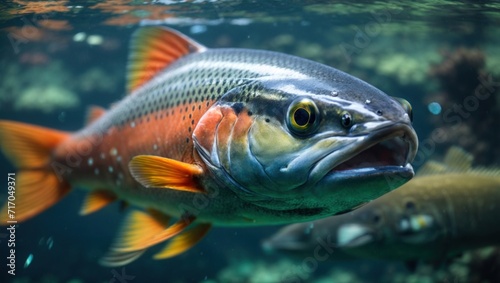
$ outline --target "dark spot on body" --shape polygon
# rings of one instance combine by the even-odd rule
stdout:
[[[233,110],[237,113],[235,114],[239,114],[244,107],[244,104],[242,103],[234,103],[232,106]]]

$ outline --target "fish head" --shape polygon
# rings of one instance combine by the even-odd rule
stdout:
[[[398,213],[399,210],[388,207],[380,203],[372,202],[351,213],[350,215],[344,214],[345,220],[335,228],[337,243],[340,248],[345,250],[358,249],[365,251],[372,245],[377,245],[390,239],[393,231],[394,215]]]
[[[397,209],[400,213],[395,214],[394,221],[391,232],[391,237],[397,238],[399,242],[414,245],[423,245],[433,241],[444,233],[443,224],[444,220],[442,217],[443,214],[439,212],[441,208],[429,203],[423,202],[418,199],[411,196],[406,196],[401,199]]]
[[[314,228],[314,222],[308,223],[301,223],[293,224],[286,226],[282,228],[276,233],[269,238],[264,240],[262,243],[262,247],[266,252],[285,251],[283,252],[295,253],[308,252],[314,249],[317,244],[316,237],[318,236]]]
[[[337,241],[339,248],[359,254],[373,254],[382,246],[389,245],[407,247],[425,245],[433,241],[439,236],[442,231],[441,221],[436,215],[435,211],[429,206],[425,205],[420,205],[411,197],[398,195],[396,202],[387,200],[395,200],[395,198],[387,198],[383,197],[355,211],[345,219],[344,223],[337,225]],[[403,188],[397,190],[405,190]]]
[[[399,186],[409,180],[414,174],[410,164],[417,151],[417,137],[411,125],[410,113],[401,103],[368,84],[351,77],[345,81],[327,83],[316,79],[267,77],[252,80],[230,90],[203,116],[193,134],[195,145],[201,157],[219,181],[224,183],[242,198],[268,209],[294,212],[297,208],[303,209],[301,213],[319,215],[335,214],[371,200]]]

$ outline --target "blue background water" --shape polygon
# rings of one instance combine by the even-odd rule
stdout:
[[[242,47],[275,50],[301,56],[325,63],[357,76],[390,94],[408,99],[414,107],[415,128],[428,150],[422,152],[414,167],[419,166],[432,155],[439,155],[447,145],[429,142],[437,118],[426,108],[430,102],[444,102],[429,94],[443,92],[438,81],[430,73],[431,66],[443,60],[442,52],[459,48],[478,48],[487,55],[486,70],[497,75],[499,21],[498,4],[477,4],[449,1],[425,1],[418,4],[385,4],[380,2],[364,1],[352,4],[348,1],[331,4],[326,1],[251,1],[114,1],[108,6],[97,6],[98,1],[61,1],[51,5],[31,6],[32,1],[8,1],[0,5],[0,65],[0,118],[27,122],[73,132],[82,127],[87,107],[91,105],[107,106],[124,96],[128,41],[134,30],[145,24],[166,24],[191,36],[208,47]],[[173,259],[158,261],[150,259],[155,247],[135,262],[123,268],[110,269],[99,266],[97,260],[108,249],[123,216],[117,203],[87,217],[78,217],[78,211],[84,195],[76,190],[48,211],[16,227],[16,277],[5,273],[6,230],[0,230],[1,271],[0,282],[200,282],[221,279],[223,270],[234,270],[233,282],[248,282],[244,274],[282,272],[276,265],[286,257],[267,254],[260,249],[260,241],[276,231],[279,227],[241,228],[216,228],[196,247]],[[363,282],[397,282],[396,274],[411,275],[401,263],[360,262],[324,262],[311,272],[309,281],[328,275],[335,267],[354,274]],[[66,106],[53,98],[31,103],[26,89],[53,86],[70,91],[79,101],[73,105]],[[0,155],[0,174],[6,175],[15,169]],[[115,276],[124,273],[135,278],[127,281]],[[103,41],[95,45],[89,39],[93,34]],[[300,267],[304,259],[287,259]],[[30,253],[34,258],[29,266],[23,267]],[[447,282],[462,282],[460,278],[449,277]],[[7,199],[6,191],[2,189],[0,199]],[[96,70],[102,75],[85,76]],[[493,158],[488,164],[498,164],[498,159]],[[83,34],[85,39],[79,42],[77,34]],[[247,261],[249,265],[233,266]],[[49,237],[53,242],[53,246],[47,244]]]

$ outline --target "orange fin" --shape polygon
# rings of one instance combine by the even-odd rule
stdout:
[[[161,231],[158,231],[158,227],[150,227],[146,231],[145,229],[141,230],[137,227],[132,227],[135,225],[130,225],[124,237],[119,238],[117,242],[113,245],[112,250],[118,252],[131,252],[146,249],[152,246],[172,238],[180,233],[190,225],[195,220],[195,216],[184,216],[172,225]],[[139,226],[144,226],[144,224],[140,222]]]
[[[4,153],[17,168],[26,169],[46,169],[50,160],[50,156],[57,145],[69,137],[69,133],[64,132],[18,122],[8,121],[0,121],[0,147]]]
[[[106,113],[106,109],[102,108],[104,107],[96,106],[91,106],[87,111],[86,121],[86,125],[88,125],[92,123],[98,119],[103,115]]]
[[[99,210],[105,206],[116,200],[116,196],[112,193],[107,191],[97,190],[98,191],[93,191],[88,194],[82,206],[80,211],[80,215],[87,215],[94,212]]]
[[[186,55],[192,53],[205,51],[207,48],[188,37],[174,30],[164,27],[145,27],[140,29],[135,33],[131,42],[128,70],[128,82],[127,89],[129,94],[151,79],[173,62]]]
[[[141,211],[132,211],[123,222],[121,230],[115,242],[112,247],[113,250],[128,249],[135,251],[142,249],[142,244],[146,238],[147,239],[152,238],[165,230],[169,223],[170,217],[157,211],[151,210],[149,214]]]
[[[204,237],[211,227],[211,224],[205,223],[201,223],[175,237],[169,242],[163,250],[153,256],[156,259],[164,259],[168,258],[173,257],[182,253],[189,249],[195,245]]]
[[[99,262],[102,265],[108,267],[116,267],[125,265],[132,262],[141,256],[146,250],[142,250],[131,252],[119,252],[111,250],[107,252],[107,254],[100,259]]]
[[[14,179],[16,189],[15,194],[16,199],[15,218],[11,219],[8,218],[8,203],[6,203],[0,212],[0,218],[1,224],[5,225],[7,220],[15,220],[19,222],[26,220],[40,213],[54,204],[64,197],[70,188],[69,184],[58,176],[52,169],[49,164],[51,160],[51,155],[56,146],[58,145],[69,137],[68,133],[32,125],[17,122],[5,121],[0,121],[0,148],[7,157],[19,170]]]
[[[195,177],[202,174],[203,170],[200,166],[158,156],[148,155],[140,155],[133,157],[129,164],[129,170],[134,179],[147,188],[167,188],[175,190],[185,191],[197,193],[203,193],[204,191],[198,184],[195,179]]]

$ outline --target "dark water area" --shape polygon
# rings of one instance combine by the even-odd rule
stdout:
[[[459,146],[474,156],[473,165],[498,168],[500,161],[500,97],[500,4],[494,1],[427,1],[411,3],[368,1],[224,1],[140,1],[126,0],[100,1],[30,1],[14,0],[0,3],[0,119],[19,121],[67,131],[76,131],[83,127],[88,107],[97,105],[107,108],[124,97],[129,41],[135,30],[146,25],[164,25],[178,30],[210,48],[237,47],[278,51],[299,56],[337,68],[370,83],[388,94],[408,100],[413,106],[413,125],[419,137],[420,149],[412,165],[417,170],[429,159],[440,159],[451,145]],[[137,260],[123,267],[111,268],[100,266],[98,261],[112,242],[125,215],[118,203],[114,203],[97,212],[84,217],[77,215],[86,193],[76,187],[63,200],[36,217],[15,227],[15,276],[7,273],[10,231],[0,226],[0,282],[84,283],[91,282],[409,282],[497,282],[490,269],[481,269],[481,259],[476,253],[457,264],[445,259],[436,264],[423,263],[415,270],[408,269],[405,262],[361,259],[352,261],[309,261],[314,257],[291,257],[281,254],[270,254],[261,249],[261,241],[276,232],[281,226],[247,228],[215,226],[199,244],[179,256],[165,260],[153,260],[151,256],[161,248],[154,246]],[[7,174],[16,170],[4,155],[0,155],[0,179],[5,180],[0,186],[0,203],[7,199]],[[478,96],[477,91],[482,88],[488,95]]]

